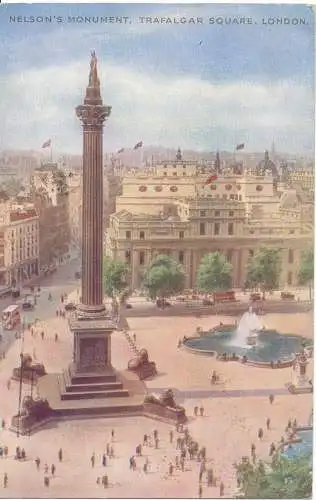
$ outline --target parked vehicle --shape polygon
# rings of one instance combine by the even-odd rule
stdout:
[[[262,298],[261,294],[257,292],[250,294],[250,300],[255,301],[261,300]]]
[[[68,311],[72,311],[76,309],[76,305],[74,303],[70,302],[66,304],[65,305],[65,310]]]
[[[3,310],[2,315],[2,323],[3,329],[8,330],[12,330],[20,325],[21,322],[20,309],[19,305],[11,305],[9,306]]]

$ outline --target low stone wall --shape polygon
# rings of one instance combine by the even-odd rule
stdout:
[[[163,405],[151,403],[144,403],[144,413],[156,415],[164,419],[173,420],[174,422],[185,423],[187,420],[187,418],[184,411],[177,409],[163,406]]]

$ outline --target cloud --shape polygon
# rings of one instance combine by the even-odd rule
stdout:
[[[105,130],[105,150],[113,151],[119,147],[129,147],[141,139],[146,144],[204,150],[231,149],[236,142],[247,140],[250,150],[264,150],[275,139],[283,151],[299,152],[313,149],[313,100],[312,89],[288,79],[267,84],[251,83],[247,81],[220,83],[212,83],[190,75],[174,76],[152,75],[105,60],[100,67],[103,101],[112,106],[112,112]],[[80,125],[73,108],[82,102],[88,77],[89,61],[47,67],[39,70],[32,69],[21,73],[10,73],[2,84],[2,96],[6,97],[0,101],[0,111],[3,118],[0,127],[0,148],[39,148],[46,138],[52,137],[55,149],[65,152],[79,152],[81,148]]]

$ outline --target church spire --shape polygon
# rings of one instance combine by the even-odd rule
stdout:
[[[100,81],[98,76],[97,65],[97,58],[94,49],[91,53],[89,80],[88,86],[86,90],[86,96],[84,102],[84,104],[98,105],[102,105],[102,100],[100,92]]]
[[[177,161],[182,161],[182,153],[180,147],[179,147],[177,151],[176,158]]]
[[[215,163],[214,164],[215,170],[217,173],[221,173],[221,165],[220,154],[218,150],[216,153]]]

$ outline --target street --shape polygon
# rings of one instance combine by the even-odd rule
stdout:
[[[46,320],[56,315],[56,309],[58,309],[60,304],[60,297],[62,293],[68,294],[80,286],[80,280],[75,280],[75,273],[80,267],[80,263],[79,259],[73,259],[65,264],[61,265],[54,274],[43,278],[40,284],[41,291],[37,299],[37,304],[33,310],[25,311],[21,311],[22,319],[26,324],[33,323],[36,319],[41,320]],[[1,330],[2,340],[0,343],[0,354],[6,353],[12,343],[15,339],[16,332],[21,329],[16,329],[11,331],[3,330],[1,325]],[[0,304],[1,312],[11,304],[20,304],[24,296],[31,291],[27,288],[21,290],[21,297],[15,300],[11,297],[7,297],[0,299]],[[52,300],[47,300],[50,292],[52,296]]]

